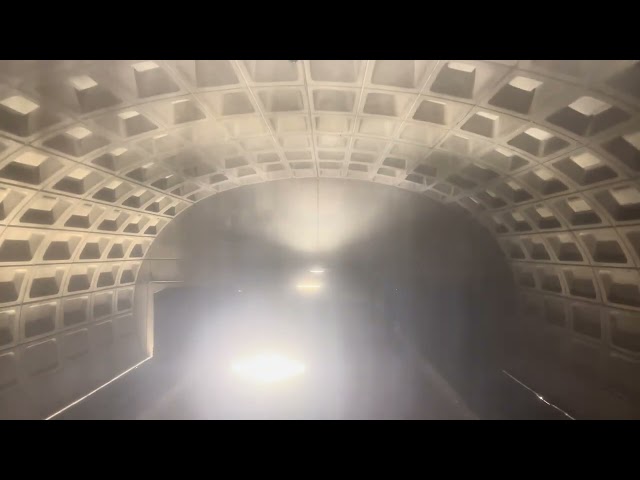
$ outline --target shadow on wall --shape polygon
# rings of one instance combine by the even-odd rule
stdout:
[[[318,263],[367,283],[363,288],[377,292],[375,296],[384,301],[386,320],[398,323],[415,341],[422,352],[463,396],[472,396],[487,369],[496,369],[507,341],[505,323],[512,319],[515,297],[512,276],[501,251],[490,234],[463,213],[414,194],[381,185],[333,179],[310,179],[272,182],[229,191],[199,203],[177,218],[154,242],[146,262],[153,268],[153,258],[180,258],[184,276],[191,284],[233,288],[228,282],[257,285],[262,282],[287,281],[287,275]]]

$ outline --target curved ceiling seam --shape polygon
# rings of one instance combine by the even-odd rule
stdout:
[[[517,169],[515,173],[508,172],[485,183],[467,191],[462,191],[452,197],[447,199],[447,203],[457,201],[466,196],[470,196],[495,187],[500,185],[511,179],[516,180],[524,174],[524,173],[557,163],[561,160],[571,157],[573,153],[584,150],[589,147],[579,145],[571,150],[563,152],[546,160],[542,163],[530,164]],[[621,182],[631,180],[637,177],[639,173],[630,172],[626,166],[618,164],[615,159],[607,159],[613,161],[616,168],[616,176],[605,180],[583,185],[578,184],[564,173],[558,172],[554,169],[554,174],[564,180],[564,183],[571,187],[570,192],[563,191],[545,196],[537,199],[537,201],[550,199],[572,193],[579,193],[592,190],[596,187],[607,185],[611,183]],[[491,167],[482,157],[474,160],[487,167]],[[536,198],[520,202],[515,206],[535,202]]]
[[[92,159],[79,160],[61,151],[56,150],[50,151],[51,149],[37,145],[33,145],[33,143],[52,135],[57,130],[51,129],[25,143],[26,146],[42,150],[49,154],[55,155],[78,164],[86,164]],[[89,167],[109,174],[130,182],[140,185],[157,192],[163,195],[173,197],[181,201],[191,202],[190,200],[156,188],[151,185],[146,185],[136,181],[129,177],[123,177],[119,174],[104,167],[91,163]],[[120,111],[124,108],[122,104],[103,109],[99,109],[97,113],[93,113],[75,116],[71,115],[76,122],[83,124],[87,121],[107,114]],[[186,95],[177,95],[170,94],[154,96],[149,99],[142,99],[138,102],[132,102],[130,106],[125,108],[150,106],[179,97],[183,97]],[[133,137],[135,139],[129,139],[129,142],[135,141],[138,142],[146,138],[151,138],[157,135],[157,131],[152,130]],[[187,95],[193,95],[192,91],[186,88],[186,83],[169,68],[173,81],[178,83],[187,92]],[[91,152],[93,158],[93,154],[105,154],[118,145],[118,141],[114,144],[109,144],[104,147]],[[202,188],[207,188],[208,185],[203,184],[197,179],[193,178],[188,180],[186,179],[175,187],[180,185],[189,181],[197,184]],[[141,158],[138,162],[128,166],[133,166],[150,161],[148,159]],[[164,162],[162,166],[175,174],[179,173],[172,170],[172,167]],[[183,127],[177,125],[172,128],[164,129],[170,131],[178,131]],[[113,137],[113,132],[106,132],[104,128],[101,129],[102,134],[108,133]],[[69,125],[60,127],[60,132],[64,131]],[[100,62],[97,61],[92,63],[94,66]],[[129,143],[126,141],[119,143],[124,144]],[[60,72],[64,68],[60,66]],[[159,63],[166,63],[164,60]]]
[[[356,129],[358,124],[358,120],[360,116],[360,112],[364,107],[365,98],[366,80],[372,67],[371,68],[372,61],[367,59],[363,75],[363,79],[359,93],[357,109],[350,131],[351,139],[350,137],[348,147],[345,152],[345,157],[349,156],[350,157],[354,149],[355,141],[356,141],[355,137],[357,134]],[[376,166],[380,166],[382,157],[387,154],[390,149],[390,141],[387,141],[387,144],[376,161]],[[392,136],[398,132],[394,131],[392,135]],[[346,165],[343,170],[347,168]]]
[[[571,153],[589,148],[589,146],[582,145],[578,145],[570,150],[564,150],[560,153],[545,160],[543,162],[531,163],[520,168],[516,172],[512,173],[507,172],[485,183],[466,191],[460,191],[456,196],[449,196],[443,199],[446,203],[456,202],[462,198],[476,194],[503,184],[510,180],[514,180],[522,187],[522,180],[519,180],[525,173],[546,168],[562,159],[571,157]],[[616,177],[604,181],[582,186],[579,185],[565,174],[554,169],[554,176],[559,177],[564,180],[567,185],[567,191],[563,191],[553,194],[543,196],[515,204],[514,206],[518,206],[554,198],[554,197],[587,191],[592,191],[596,187],[602,186],[612,183],[634,180],[640,173],[629,172],[628,167],[618,164],[616,160],[607,157],[608,160],[613,161],[616,168]],[[486,166],[490,167],[487,161],[483,160],[482,157],[474,159],[472,156],[459,154],[469,159]],[[492,143],[493,146],[502,147],[500,143]],[[525,184],[526,189],[530,192],[532,188]],[[525,158],[530,160],[530,156]],[[436,179],[435,183],[439,183]],[[472,135],[469,136],[476,138]]]
[[[41,189],[36,190],[24,184],[15,185],[21,189],[34,192],[31,198],[35,197],[39,193],[45,193],[70,199],[76,201],[85,201],[113,208],[114,207],[140,214],[140,210],[123,205],[115,205],[112,203],[93,198],[88,195],[95,192],[88,191],[87,197],[81,196],[74,196],[73,194],[51,188],[50,184],[60,180],[65,177],[56,177],[53,182],[46,183]],[[194,203],[183,198],[138,182],[129,177],[114,175],[106,170],[98,170],[111,176],[95,185],[95,189],[113,179],[120,180],[154,192],[159,195],[172,198],[178,201],[190,204]],[[167,214],[150,212],[150,211],[145,214],[170,220],[173,216]],[[85,164],[78,164],[90,170],[97,170]],[[68,170],[62,171],[65,173],[70,173],[75,169],[72,165]],[[13,186],[13,184],[5,183],[1,183],[1,185]]]
[[[272,127],[270,123],[266,117],[261,105],[252,89],[248,87],[249,95],[252,98],[252,102],[255,106],[266,127],[270,137],[275,140],[275,135]],[[233,64],[236,70],[239,74],[243,84],[246,88],[250,84],[243,70],[239,65],[237,60],[233,60]],[[259,173],[260,177],[263,181],[266,180],[262,174],[263,173]],[[235,136],[232,140],[236,140]],[[306,100],[309,102],[309,99]]]

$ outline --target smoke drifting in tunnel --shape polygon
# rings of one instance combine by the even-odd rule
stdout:
[[[439,308],[412,327],[412,335],[455,378],[461,364],[446,359],[476,358],[493,341],[505,346],[518,373],[580,411],[583,417],[638,417],[640,333],[640,147],[637,61],[480,60],[355,60],[0,61],[0,418],[45,418],[154,352],[152,299],[159,280],[217,282],[238,272],[253,282],[267,281],[271,271],[328,260],[393,278],[396,269],[419,294],[402,305],[420,311],[426,298],[438,297]],[[445,205],[441,221],[410,208],[392,208],[393,194],[369,195],[360,183]],[[183,235],[202,235],[189,246],[204,256],[182,256],[161,234],[174,235],[181,217],[203,218],[184,223]],[[315,192],[304,180],[337,178],[350,186],[320,192],[324,209],[313,215]],[[415,228],[431,228],[436,234],[401,235],[395,216]],[[482,225],[492,238],[450,225],[448,219]],[[478,322],[452,320],[440,336],[430,336],[439,321],[478,316]],[[517,290],[511,295],[511,280],[501,283],[505,258]],[[227,233],[205,228],[208,222],[226,221]],[[393,261],[400,250],[413,251],[399,264]],[[281,179],[289,187],[258,189]],[[503,284],[506,296],[486,292]],[[247,239],[254,234],[263,239],[259,247]],[[516,300],[517,312],[510,315],[508,306]],[[456,234],[476,240],[458,243]],[[504,257],[493,255],[497,243]]]

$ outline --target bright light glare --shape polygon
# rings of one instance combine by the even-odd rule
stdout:
[[[264,353],[242,359],[232,365],[232,370],[237,374],[247,379],[261,383],[271,383],[285,380],[303,374],[306,368],[304,364],[290,359],[278,354],[270,353]]]
[[[321,284],[317,283],[301,283],[296,285],[296,288],[300,290],[319,290],[322,286]]]
[[[311,273],[317,274],[321,274],[324,273],[325,270],[323,268],[319,267],[315,267],[311,269],[308,271]]]

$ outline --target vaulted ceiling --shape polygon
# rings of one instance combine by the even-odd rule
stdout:
[[[640,61],[482,61],[470,60],[286,61],[177,61],[0,61],[0,389],[6,390],[35,375],[57,368],[63,359],[134,331],[131,313],[137,271],[152,240],[172,218],[198,200],[243,185],[286,178],[337,177],[383,183],[462,208],[492,231],[511,262],[525,312],[631,358],[640,351]]]

